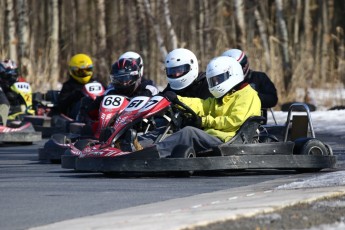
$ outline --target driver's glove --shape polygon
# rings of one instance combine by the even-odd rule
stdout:
[[[202,129],[202,118],[199,116],[195,116],[197,117],[191,117],[184,119],[183,126],[192,126],[199,129]]]
[[[175,92],[171,91],[167,91],[164,93],[164,97],[169,100],[169,101],[174,102],[178,101],[177,94]]]

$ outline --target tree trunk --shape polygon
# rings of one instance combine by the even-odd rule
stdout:
[[[243,0],[235,0],[235,14],[237,22],[238,27],[240,32],[240,36],[238,42],[239,42],[239,46],[241,49],[245,49],[246,45],[246,30],[245,17],[244,8],[244,4]]]
[[[19,60],[21,76],[26,77],[28,77],[25,79],[29,82],[31,81],[31,77],[33,74],[32,67],[30,59],[29,46],[29,33],[30,35],[29,28],[28,8],[27,1],[25,0],[19,0],[17,1],[18,17],[18,24],[19,32],[18,30],[19,40],[19,52],[20,62]]]
[[[176,34],[171,22],[169,6],[169,0],[163,0],[163,5],[164,17],[168,32],[168,33],[170,40],[171,46],[171,50],[176,49],[178,46],[178,42]]]
[[[289,89],[291,80],[292,76],[292,73],[290,59],[288,49],[289,47],[288,42],[288,35],[286,23],[284,19],[283,12],[283,5],[282,0],[275,0],[277,8],[276,12],[277,20],[278,27],[281,38],[281,43],[282,43],[281,47],[283,67],[284,73],[284,77],[283,75],[285,89]]]
[[[151,9],[151,5],[149,1],[150,0],[143,0],[147,16],[149,17],[151,24],[152,25],[156,35],[156,40],[158,44],[159,49],[161,54],[161,60],[164,60],[167,54],[167,51],[166,46],[165,46],[163,37],[161,33],[160,27]]]
[[[6,28],[8,29],[9,45],[8,43],[9,49],[8,58],[9,58],[17,62],[18,60],[17,48],[18,42],[16,31],[17,24],[16,23],[14,16],[14,5],[12,0],[7,0],[6,3],[7,19],[7,23],[8,27]]]
[[[1,46],[0,53],[0,58],[5,55],[5,49],[1,47],[5,47],[6,42],[5,39],[5,23],[4,23],[6,19],[6,15],[5,10],[6,10],[5,6],[6,6],[5,0],[0,0],[0,30],[2,34],[2,36],[0,36],[0,48]]]
[[[106,56],[106,37],[105,16],[105,5],[104,0],[97,0],[96,10],[97,16],[98,14],[97,21],[97,25],[96,36],[95,36],[98,49],[98,51],[96,56],[98,69],[97,70],[97,79],[103,82],[104,82],[108,79],[107,77],[109,74],[109,68],[105,58]]]
[[[257,7],[254,12],[255,18],[256,18],[256,22],[258,26],[259,31],[261,40],[263,45],[264,50],[264,54],[265,58],[266,68],[268,68],[270,67],[270,63],[269,46],[268,41],[267,30],[266,26],[261,17],[261,15]]]
[[[59,76],[59,43],[58,45],[59,37],[59,15],[58,0],[50,0],[50,7],[51,11],[50,13],[51,19],[50,17],[51,27],[49,43],[49,58],[50,68],[48,69],[49,73],[49,77],[50,89],[56,89]]]

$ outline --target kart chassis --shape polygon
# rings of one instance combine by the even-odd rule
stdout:
[[[181,172],[211,171],[226,170],[263,169],[296,170],[302,172],[309,172],[318,171],[328,168],[334,168],[336,163],[336,158],[333,154],[331,147],[316,139],[309,109],[307,105],[303,103],[295,103],[290,106],[287,117],[286,123],[282,125],[263,125],[263,117],[253,117],[245,122],[235,136],[228,142],[204,152],[194,153],[192,148],[187,146],[177,148],[180,152],[176,153],[172,153],[171,157],[165,158],[160,158],[158,151],[154,146],[119,157],[107,158],[95,157],[75,158],[71,161],[71,156],[62,157],[62,168],[73,168],[79,171],[83,171],[100,172],[108,174],[119,174],[135,173],[144,174],[148,173]],[[294,115],[295,110],[304,112],[304,115]],[[261,130],[259,134],[256,130]],[[187,152],[181,154],[181,151]]]

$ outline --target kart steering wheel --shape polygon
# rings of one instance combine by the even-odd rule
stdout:
[[[174,108],[175,108],[181,112],[181,117],[183,121],[183,119],[195,120],[194,121],[198,119],[199,116],[188,106],[184,103],[178,100],[177,100],[172,104],[174,104]],[[183,124],[183,123],[181,120],[181,124]]]

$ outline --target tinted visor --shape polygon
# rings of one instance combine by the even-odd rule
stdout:
[[[168,78],[178,78],[183,76],[189,72],[191,68],[192,67],[188,64],[183,64],[185,65],[178,66],[176,67],[166,68],[166,74]]]
[[[116,85],[127,86],[135,84],[136,82],[139,78],[139,72],[137,71],[132,71],[134,72],[120,74],[112,75],[110,75],[111,83],[115,84]]]
[[[209,88],[212,88],[222,83],[228,79],[229,79],[230,75],[229,76],[229,72],[225,72],[227,73],[224,73],[211,77],[206,80],[208,80]]]
[[[94,66],[89,66],[86,68],[81,68],[75,67],[71,67],[71,70],[74,76],[81,78],[87,77],[92,75],[93,67]]]
[[[15,77],[19,74],[18,73],[17,69],[6,69],[5,73],[6,77]]]

